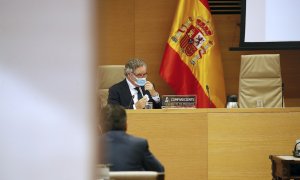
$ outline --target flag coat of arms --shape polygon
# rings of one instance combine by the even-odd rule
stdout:
[[[165,50],[162,62],[160,68],[160,75],[172,88],[178,95],[197,95],[197,108],[203,108],[216,107],[221,108],[225,107],[226,100],[225,95],[225,86],[224,81],[223,68],[219,46],[209,7],[207,0],[179,0],[178,6],[169,38]]]

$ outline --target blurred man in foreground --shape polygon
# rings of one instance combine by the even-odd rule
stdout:
[[[133,136],[126,133],[127,125],[127,119],[125,110],[122,106],[118,105],[108,105],[102,109],[101,114],[100,127],[103,134],[101,136],[101,145],[100,164],[111,164],[110,171],[151,171],[164,172],[164,167],[154,156],[149,150],[148,141],[145,139]]]

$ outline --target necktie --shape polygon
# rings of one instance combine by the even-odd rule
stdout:
[[[140,92],[140,87],[136,87],[133,89],[136,89],[138,93],[138,99],[139,101],[142,97],[141,90]]]

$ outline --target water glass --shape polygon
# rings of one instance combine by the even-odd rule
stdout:
[[[146,102],[145,109],[153,109],[153,103],[151,102]]]
[[[264,107],[264,103],[262,99],[258,99],[257,101],[256,99],[256,107],[259,108],[263,108]]]

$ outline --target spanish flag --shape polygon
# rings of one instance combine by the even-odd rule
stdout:
[[[221,108],[225,107],[225,88],[222,62],[220,50],[212,18],[207,0],[179,0],[177,11],[166,47],[160,69],[160,74],[165,81],[172,87],[176,94],[181,95],[197,95],[197,108],[205,108],[216,107]]]

